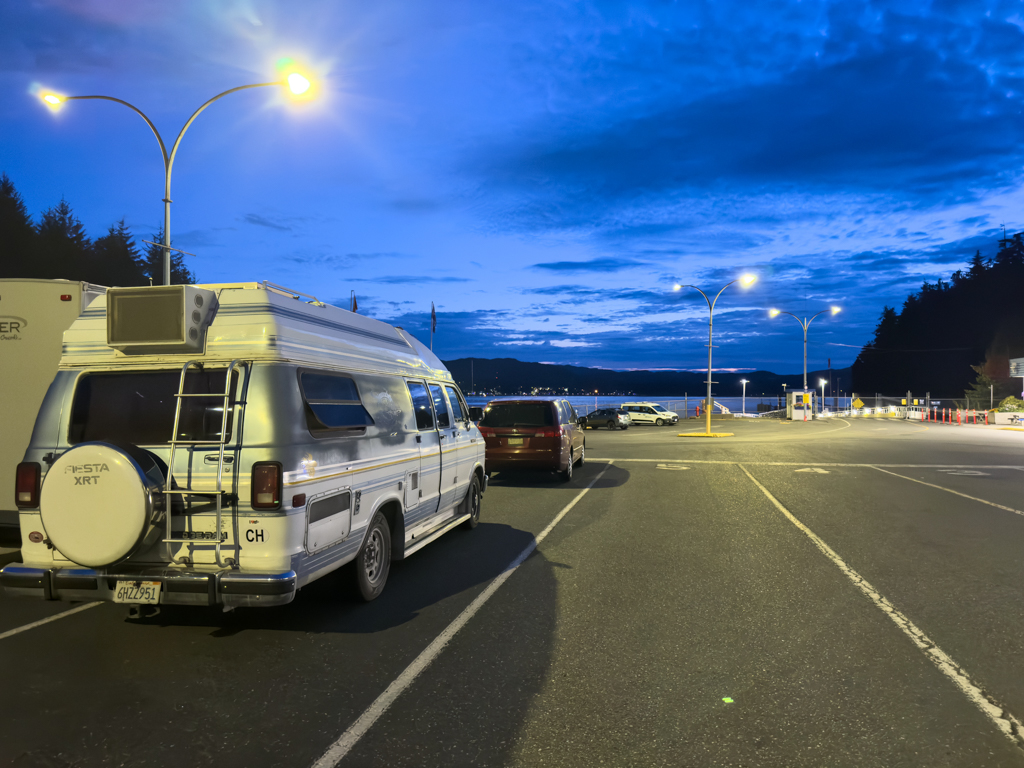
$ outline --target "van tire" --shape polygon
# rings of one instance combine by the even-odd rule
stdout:
[[[458,511],[460,515],[469,514],[469,518],[462,523],[461,527],[468,530],[475,528],[479,522],[480,516],[481,499],[480,484],[479,478],[474,474],[465,498],[459,507]]]
[[[382,593],[388,577],[391,561],[391,538],[387,520],[379,510],[372,519],[363,545],[355,561],[355,581],[361,600],[368,602],[374,600]]]
[[[560,472],[560,474],[562,481],[567,482],[571,481],[573,473],[573,465],[575,460],[570,450],[570,456],[567,465],[566,469]]]
[[[664,425],[664,420],[660,418],[659,418],[655,420],[655,425],[660,427]]]
[[[585,462],[585,440],[581,449],[577,463],[581,468]]]

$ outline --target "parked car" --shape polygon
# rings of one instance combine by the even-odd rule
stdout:
[[[515,469],[545,469],[561,473],[562,480],[571,480],[574,464],[582,465],[585,459],[585,439],[580,420],[572,406],[567,400],[554,398],[497,399],[487,404],[478,426],[485,440],[486,450],[485,464],[488,472]]]
[[[595,428],[606,427],[610,429],[619,429],[626,430],[631,424],[631,419],[629,413],[625,410],[613,408],[607,408],[594,411],[580,418],[580,424],[585,428]]]
[[[620,407],[629,413],[632,424],[653,424],[659,426],[666,424],[675,424],[678,420],[678,414],[665,408],[658,403],[650,402],[635,402],[631,403],[623,403]]]

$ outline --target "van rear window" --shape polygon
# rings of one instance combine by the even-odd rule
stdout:
[[[362,404],[353,378],[343,375],[303,371],[300,375],[301,387],[306,408],[307,426],[313,432],[328,430],[364,428],[375,423]]]
[[[72,407],[68,439],[71,444],[92,441],[121,441],[139,445],[169,444],[174,427],[175,408],[181,373],[176,369],[165,371],[124,372],[85,374],[78,381]],[[183,398],[178,427],[178,440],[219,440],[222,420],[225,370],[193,370],[186,375],[184,393],[189,394],[209,394],[209,396]],[[229,408],[225,441],[231,440],[232,412]],[[229,404],[233,405],[237,382],[237,371],[232,374],[232,395]]]
[[[542,402],[535,403],[495,403],[487,407],[479,424],[488,427],[511,427],[524,426],[529,427],[554,426],[551,404]]]

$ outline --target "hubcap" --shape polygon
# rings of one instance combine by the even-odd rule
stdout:
[[[379,529],[375,528],[371,533],[364,552],[364,568],[367,579],[371,584],[375,584],[380,578],[382,573],[383,555],[384,546],[383,537]]]

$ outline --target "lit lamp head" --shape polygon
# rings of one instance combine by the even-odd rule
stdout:
[[[776,317],[780,314],[780,310],[774,308],[769,310],[769,317],[772,318]]]
[[[678,283],[674,284],[672,289],[673,291],[677,291],[681,290],[682,286],[682,285]]]
[[[831,312],[833,316],[841,311],[841,308],[837,306],[832,306],[831,308]]]
[[[820,386],[824,386],[827,382],[823,379],[819,379],[819,384]]]
[[[743,286],[748,287],[753,284],[757,280],[757,276],[749,273],[744,275],[740,279],[740,281]]]
[[[277,69],[282,78],[281,83],[286,87],[288,95],[294,100],[309,100],[315,96],[316,90],[314,84],[306,74],[301,71],[297,63],[292,58],[282,58],[277,63]]]
[[[51,92],[41,92],[39,95],[42,100],[50,109],[55,111],[61,107],[66,100],[64,96]]]

